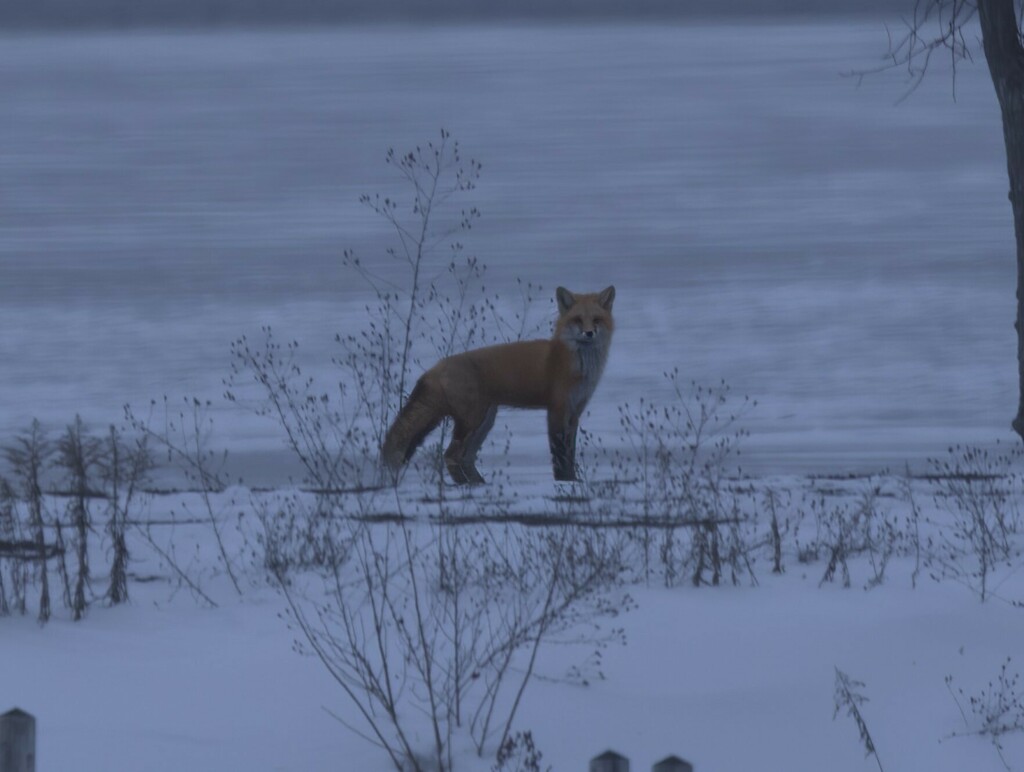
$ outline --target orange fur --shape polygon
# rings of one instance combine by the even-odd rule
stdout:
[[[498,407],[546,409],[554,473],[556,480],[576,480],[575,441],[579,420],[603,372],[614,327],[611,311],[615,295],[614,286],[594,294],[574,294],[560,287],[556,292],[559,314],[552,339],[493,345],[444,358],[422,376],[386,436],[382,451],[382,461],[395,474],[430,432],[447,416],[454,420],[453,438],[445,453],[446,466],[453,481],[460,484],[484,482],[475,465],[476,454],[493,425]]]

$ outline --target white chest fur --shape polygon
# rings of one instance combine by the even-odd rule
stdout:
[[[607,360],[609,346],[607,341],[592,345],[583,345],[577,346],[575,352],[575,367],[579,379],[569,395],[569,410],[571,415],[578,417],[589,401],[600,379]]]

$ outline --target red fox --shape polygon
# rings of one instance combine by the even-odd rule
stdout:
[[[593,393],[605,366],[614,328],[611,312],[616,290],[611,286],[599,293],[577,295],[560,286],[555,292],[559,313],[552,338],[495,345],[464,352],[441,360],[420,378],[386,436],[382,450],[382,462],[394,475],[410,458],[429,433],[447,416],[454,420],[453,437],[444,455],[447,471],[456,485],[485,482],[475,466],[477,453],[494,424],[498,406],[547,409],[549,442],[555,480],[576,481],[575,448],[579,419]]]

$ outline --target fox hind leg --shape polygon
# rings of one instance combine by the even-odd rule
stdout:
[[[463,463],[475,468],[476,457],[482,445],[495,423],[497,411],[497,406],[490,406],[487,411],[481,423],[467,435],[464,445],[464,459]]]
[[[466,441],[469,432],[464,422],[456,420],[452,439],[444,454],[445,465],[453,482],[460,485],[483,482],[482,478],[473,465],[471,459],[467,465],[465,457]]]
[[[475,465],[477,455],[486,437],[493,427],[497,410],[496,406],[491,406],[474,422],[456,419],[452,440],[445,453],[446,466],[453,481],[457,484],[479,484],[485,482]]]
[[[453,482],[458,485],[462,485],[469,484],[471,481],[464,468],[461,461],[462,443],[453,438],[444,455],[446,467]]]

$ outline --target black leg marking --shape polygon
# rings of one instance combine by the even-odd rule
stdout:
[[[550,441],[554,478],[559,481],[577,481],[573,448],[574,442],[571,434],[565,431],[551,435]]]

